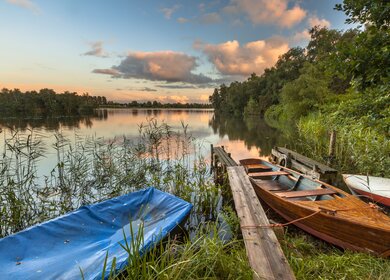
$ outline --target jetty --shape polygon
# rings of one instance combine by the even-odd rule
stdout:
[[[240,226],[244,241],[249,262],[254,272],[254,279],[270,279],[268,280],[283,279],[290,280],[295,278],[283,252],[273,229],[272,228],[263,208],[254,190],[243,166],[239,166],[232,158],[230,154],[225,151],[224,147],[215,147],[211,146],[211,162],[215,177],[219,181],[227,171],[228,177],[228,182],[231,188],[236,211],[240,221]]]
[[[273,162],[279,165],[292,169],[299,171],[299,172],[312,177],[313,179],[317,179],[325,182],[331,184],[335,182],[337,174],[337,170],[330,167],[298,153],[287,148],[281,147],[274,147],[271,152],[271,157]]]

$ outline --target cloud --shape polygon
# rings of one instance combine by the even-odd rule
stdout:
[[[229,5],[223,8],[223,11],[228,14],[238,14],[243,13],[248,16],[249,20],[254,24],[275,24],[285,28],[290,28],[304,19],[307,13],[306,10],[302,9],[297,3],[293,8],[288,8],[289,0],[275,0],[271,1],[267,0],[231,0]]]
[[[180,5],[175,5],[169,8],[168,7],[166,8],[162,8],[160,11],[165,15],[163,16],[167,19],[170,19],[171,18],[173,13],[177,11],[180,7]]]
[[[216,68],[221,74],[228,75],[232,75],[247,76],[254,72],[260,74],[267,68],[273,66],[280,56],[281,55],[288,51],[289,47],[287,41],[280,37],[274,37],[269,39],[250,42],[244,45],[240,46],[239,42],[235,40],[215,45],[211,44],[201,44],[199,41],[194,43],[194,48],[202,50],[207,55],[208,59]]]
[[[39,7],[31,1],[29,0],[6,0],[6,2],[7,2],[14,5],[30,10],[35,14],[39,14],[41,11]]]
[[[220,16],[219,14],[214,12],[215,13],[208,13],[203,15],[198,19],[200,23],[205,24],[213,24],[218,23],[222,21]]]
[[[177,22],[181,23],[184,24],[182,23],[186,23],[190,20],[188,19],[183,17],[179,17],[177,20]]]
[[[330,23],[329,21],[325,19],[321,19],[316,16],[313,16],[308,18],[308,23],[309,27],[319,26],[329,28],[331,24]]]
[[[99,41],[95,42],[90,43],[91,47],[91,50],[87,52],[86,52],[82,55],[91,56],[104,57],[108,57],[108,55],[103,49],[103,42]]]
[[[195,85],[183,84],[176,85],[174,84],[166,84],[164,85],[158,85],[156,86],[160,88],[177,89],[194,89],[199,87],[193,86]]]
[[[177,82],[196,84],[212,83],[212,79],[202,74],[195,74],[191,72],[197,67],[196,58],[185,54],[171,51],[161,51],[159,52],[130,52],[120,63],[120,64],[109,69],[96,69],[92,71],[95,73],[112,75],[114,77],[128,79],[132,78],[156,81]]]
[[[308,28],[302,31],[298,32],[297,32],[293,35],[291,39],[292,43],[303,43],[308,41],[312,38],[308,30],[316,26],[324,27],[328,28],[332,25],[331,24],[328,20],[324,19],[321,19],[316,16],[312,16],[308,18],[307,22],[307,26]]]
[[[145,88],[140,89],[140,91],[151,92],[155,92],[158,90],[151,88],[147,87],[143,87]]]
[[[121,75],[122,74],[118,71],[114,69],[95,69],[91,72],[99,74],[103,74],[110,75],[115,78],[119,78]]]

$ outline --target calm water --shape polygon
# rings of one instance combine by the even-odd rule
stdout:
[[[212,110],[179,109],[99,109],[94,116],[87,117],[44,119],[0,119],[0,151],[6,139],[12,138],[12,130],[27,135],[32,130],[35,135],[39,135],[45,150],[45,157],[40,160],[39,175],[47,175],[54,167],[57,162],[55,150],[53,146],[55,142],[55,133],[59,132],[72,141],[91,138],[103,138],[108,141],[120,138],[124,136],[129,139],[137,137],[139,126],[151,119],[166,123],[175,131],[181,131],[183,124],[188,126],[188,132],[202,144],[202,154],[208,159],[210,155],[210,144],[217,145],[224,145],[226,150],[230,152],[235,160],[250,157],[267,157],[270,153],[273,146],[287,144],[288,142],[277,130],[270,127],[261,119],[253,118],[242,120],[235,118],[217,118]]]

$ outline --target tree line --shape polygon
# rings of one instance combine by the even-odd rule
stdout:
[[[56,116],[61,115],[80,115],[93,113],[94,109],[101,105],[107,104],[107,99],[103,96],[91,96],[87,93],[79,95],[75,92],[70,92],[66,91],[62,93],[56,93],[54,90],[45,88],[38,91],[29,91],[23,92],[18,89],[9,89],[3,88],[0,92],[0,116],[25,116],[48,115],[52,115]]]
[[[306,137],[312,146],[322,146],[315,151],[320,151],[326,146],[323,139],[327,139],[327,133],[331,130],[338,131],[340,147],[340,153],[344,153],[345,165],[357,166],[363,172],[368,172],[380,175],[390,175],[390,158],[383,154],[390,154],[390,12],[390,2],[383,0],[344,0],[342,4],[336,5],[335,10],[342,11],[347,15],[347,23],[359,24],[359,27],[343,31],[316,26],[310,30],[311,39],[305,48],[298,47],[292,48],[280,58],[274,66],[265,70],[260,76],[253,74],[244,82],[236,82],[216,88],[209,99],[217,113],[239,116],[261,115],[274,126],[289,123],[296,127],[302,137]]]
[[[109,102],[102,107],[123,108],[163,108],[192,109],[204,109],[213,108],[211,104],[195,103],[162,103],[158,101],[144,101],[146,102],[133,101],[126,103],[118,103],[111,101],[107,101]]]

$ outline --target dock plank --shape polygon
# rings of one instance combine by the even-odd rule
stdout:
[[[273,229],[265,226],[269,225],[269,222],[245,171],[244,167],[240,166],[227,167],[228,176],[233,195],[236,210],[238,215],[250,265],[254,271],[254,279],[295,279],[292,271],[284,255]]]

